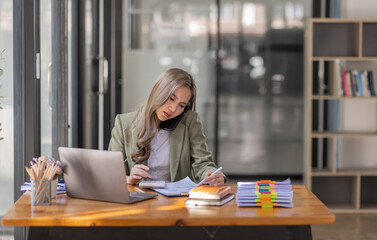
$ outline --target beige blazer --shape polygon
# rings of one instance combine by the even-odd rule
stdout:
[[[199,181],[205,178],[207,171],[215,171],[217,168],[212,159],[212,155],[207,146],[205,137],[202,128],[198,113],[189,110],[175,129],[170,134],[169,143],[170,141],[170,167],[171,181],[178,181],[188,176],[194,181]],[[132,122],[136,115],[134,112],[124,114],[117,115],[112,133],[112,137],[109,144],[109,150],[114,151],[120,151],[124,154],[127,176],[129,176],[131,168],[136,164],[132,161],[131,156],[137,149],[137,133],[135,129],[133,129]],[[147,160],[142,163],[148,165]]]

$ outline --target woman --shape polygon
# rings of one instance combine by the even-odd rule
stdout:
[[[181,69],[173,68],[166,71],[159,76],[152,89],[146,102],[135,112],[118,115],[115,120],[115,124],[109,146],[109,150],[122,152],[125,158],[126,163],[127,183],[136,184],[143,178],[176,182],[188,176],[195,181],[200,181],[204,179],[206,184],[217,186],[223,185],[225,180],[223,173],[219,172],[210,176],[217,168],[208,149],[202,129],[198,114],[194,112],[196,101],[196,85],[191,75]]]

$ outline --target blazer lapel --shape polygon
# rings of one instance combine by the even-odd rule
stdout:
[[[137,139],[137,134],[138,134],[136,129],[133,129],[131,130],[132,136],[130,137],[131,141],[130,139],[131,143],[131,147],[130,145],[131,151],[129,151],[133,153],[137,151],[138,151],[137,143],[138,137]],[[132,161],[131,157],[132,156],[129,156],[130,160],[130,162],[132,162],[132,166],[131,166],[132,168],[135,164],[136,165],[134,161]],[[148,160],[144,160],[146,161],[140,162],[143,164],[147,166],[148,166]]]
[[[175,180],[177,176],[178,168],[180,163],[181,155],[183,144],[183,140],[182,136],[184,136],[184,132],[185,128],[184,124],[180,123],[170,134],[169,140],[170,146],[170,163],[171,181],[175,181]]]

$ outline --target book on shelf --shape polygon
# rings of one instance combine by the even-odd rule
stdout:
[[[185,202],[185,206],[188,207],[208,206],[221,206],[227,203],[233,199],[234,199],[234,195],[233,193],[229,193],[219,199],[204,199],[192,198],[188,198]]]
[[[374,85],[373,76],[373,72],[368,70],[342,70],[342,79],[339,80],[343,89],[339,90],[339,96],[343,96],[347,97],[351,96],[356,97],[358,96],[363,97],[376,96]]]
[[[343,88],[344,96],[349,96],[351,95],[350,86],[350,76],[348,71],[344,70],[343,71]]]
[[[349,71],[349,72],[351,80],[351,86],[352,92],[352,96],[360,96],[359,91],[358,83],[357,78],[355,72],[355,70],[353,70]]]
[[[216,186],[204,185],[200,185],[194,188],[189,191],[189,198],[200,199],[213,199],[217,200],[221,199],[226,195],[230,193],[230,187],[228,186]]]
[[[374,86],[373,73],[372,71],[367,71],[367,75],[369,87],[371,96],[376,96],[375,90]]]
[[[363,95],[364,96],[368,97],[371,96],[370,91],[368,87],[369,84],[368,83],[367,71],[358,71],[359,77],[361,80]]]
[[[346,86],[348,90],[348,95],[346,96],[354,96],[355,92],[354,87],[353,89],[353,84],[352,75],[350,71],[346,71]]]
[[[364,92],[364,87],[362,83],[361,72],[362,71],[354,70],[353,73],[356,79],[357,79],[358,91],[358,96],[366,96]]]

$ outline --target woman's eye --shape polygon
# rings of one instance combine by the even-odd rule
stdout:
[[[181,108],[185,108],[185,106],[184,105],[180,105]]]
[[[170,96],[169,100],[173,101],[175,100],[171,97]]]

